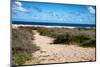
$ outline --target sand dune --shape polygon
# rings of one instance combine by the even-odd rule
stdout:
[[[96,60],[95,57],[95,48],[83,48],[76,45],[70,45],[56,44],[50,44],[53,42],[53,38],[48,37],[46,36],[42,36],[36,31],[34,31],[35,35],[34,34],[35,40],[33,42],[38,46],[40,47],[40,50],[35,52],[35,53],[32,54],[32,59],[30,61],[26,61],[25,65],[26,64],[38,64],[53,63],[59,63],[68,62],[72,62],[87,61],[95,61]]]

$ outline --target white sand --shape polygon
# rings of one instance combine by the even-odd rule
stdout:
[[[28,61],[24,64],[38,64],[53,63],[59,63],[68,62],[72,62],[87,61],[95,61],[96,60],[95,57],[95,48],[84,48],[74,45],[69,45],[55,44],[49,44],[52,43],[53,39],[49,37],[45,36],[38,35],[40,34],[36,31],[34,31],[35,33],[34,37],[35,37],[34,43],[41,48],[39,49],[41,50],[34,52],[36,53],[31,54],[33,55],[33,58],[29,61]]]

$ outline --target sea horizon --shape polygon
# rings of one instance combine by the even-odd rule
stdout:
[[[40,25],[53,26],[67,26],[80,27],[96,27],[96,24],[80,24],[76,23],[78,24],[74,23],[58,23],[46,22],[33,22],[21,21],[12,21],[12,24],[17,24],[30,25]]]

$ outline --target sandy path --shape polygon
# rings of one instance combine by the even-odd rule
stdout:
[[[52,43],[53,39],[49,37],[45,36],[41,36],[37,31],[34,31],[35,35],[34,36],[35,38],[34,43],[41,48],[40,49],[40,50],[35,52],[35,53],[32,54],[33,56],[32,60],[26,62],[25,64],[38,64],[51,63],[55,63],[68,62],[72,62],[87,61],[95,61],[95,48],[85,48],[79,47],[75,45],[69,45],[55,44],[49,44]]]

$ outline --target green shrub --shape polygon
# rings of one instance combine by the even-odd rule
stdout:
[[[78,43],[82,43],[90,39],[90,37],[84,34],[80,34],[76,36],[73,36],[73,42]]]
[[[37,31],[41,34],[39,35],[46,35],[50,32],[47,30],[41,29]]]
[[[80,46],[85,47],[96,47],[96,40],[95,39],[91,39],[91,40],[86,41],[81,44]]]
[[[71,36],[69,34],[65,33],[63,34],[57,35],[55,38],[54,42],[55,44],[60,43],[70,43],[71,39]]]
[[[13,61],[13,63],[15,63],[19,65],[24,64],[26,60],[27,61],[31,59],[31,53],[28,53],[24,52],[22,53],[18,53],[14,54]]]
[[[73,35],[70,33],[64,33],[59,35],[54,35],[56,36],[54,42],[55,44],[60,43],[67,43],[65,44],[74,43],[79,43],[80,44],[86,41],[92,39],[90,37],[84,34],[77,35]]]

